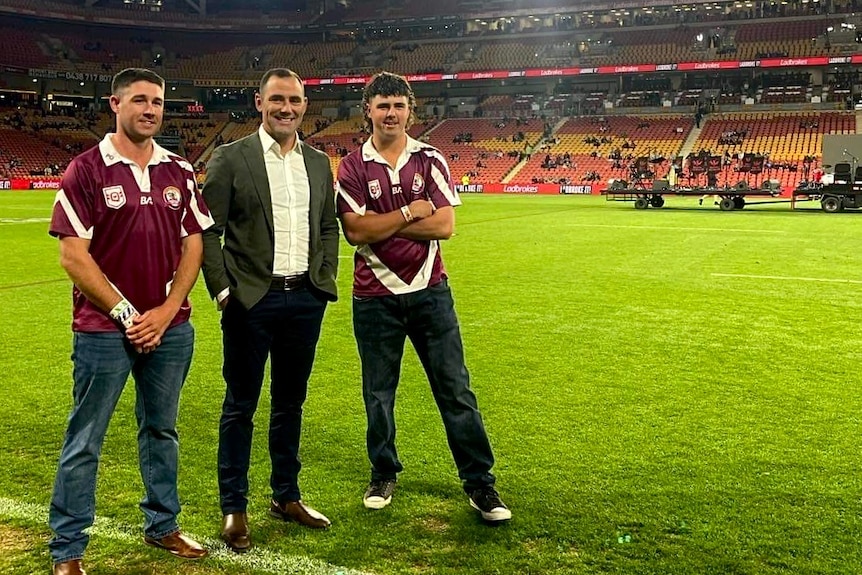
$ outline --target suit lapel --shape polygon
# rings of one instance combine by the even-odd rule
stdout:
[[[262,143],[259,136],[256,133],[255,136],[246,140],[247,144],[243,148],[242,152],[250,172],[252,182],[258,194],[271,237],[274,237],[274,229],[271,193],[263,153]]]
[[[320,180],[316,171],[318,167],[308,160],[312,157],[311,149],[303,142],[300,143],[303,153],[303,159],[308,177],[309,187],[309,216],[311,221],[314,221],[320,209],[321,199],[319,191],[317,188]]]

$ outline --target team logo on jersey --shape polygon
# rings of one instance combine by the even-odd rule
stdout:
[[[163,190],[163,196],[164,200],[168,207],[174,210],[179,210],[181,203],[181,194],[179,189],[173,186],[169,186]]]
[[[122,185],[117,185],[104,188],[102,190],[106,205],[110,208],[114,209],[118,209],[125,205],[126,201],[126,197]]]
[[[368,182],[368,190],[370,195],[372,199],[376,200],[381,196],[382,192],[379,180],[375,179]]]
[[[421,194],[424,188],[424,180],[420,173],[415,173],[411,189],[414,194]]]

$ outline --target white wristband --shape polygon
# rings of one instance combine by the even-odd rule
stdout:
[[[406,222],[411,222],[415,219],[411,212],[409,206],[402,206],[400,209],[403,216]]]
[[[113,307],[109,313],[110,317],[121,324],[125,329],[129,329],[133,324],[133,318],[139,315],[138,311],[136,309],[127,299],[124,298]]]

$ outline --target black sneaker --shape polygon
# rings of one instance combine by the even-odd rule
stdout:
[[[470,495],[470,503],[472,507],[478,510],[485,521],[492,522],[497,522],[506,521],[511,519],[511,512],[502,501],[499,495],[493,486],[487,486],[474,490]]]
[[[393,493],[396,486],[396,480],[390,479],[388,480],[372,480],[369,485],[363,497],[363,503],[366,508],[373,509],[381,509],[386,506],[391,502]]]

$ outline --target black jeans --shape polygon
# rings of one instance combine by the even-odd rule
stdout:
[[[410,294],[363,298],[353,297],[354,329],[362,365],[363,394],[367,417],[367,450],[372,467],[371,480],[394,479],[403,468],[398,458],[395,443],[394,401],[399,378],[405,340],[409,336],[427,375],[432,392],[442,417],[450,449],[466,491],[495,483],[495,477],[490,471],[494,462],[492,451],[477,404],[475,395],[470,388],[460,331],[448,282],[444,282]]]
[[[299,450],[302,411],[326,303],[304,288],[296,291],[270,291],[248,311],[233,297],[223,312],[222,321],[224,352],[223,374],[227,387],[219,428],[218,474],[221,508],[223,513],[244,512],[247,506],[248,479],[254,415],[261,392],[265,365],[268,355],[271,361],[271,410],[269,430],[269,449],[272,467],[270,483],[273,498],[280,502],[299,500],[298,474],[300,470]]]

